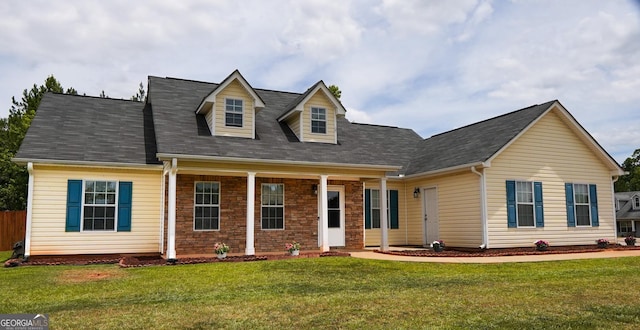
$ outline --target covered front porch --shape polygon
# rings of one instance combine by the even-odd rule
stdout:
[[[167,259],[175,259],[179,256],[198,254],[213,254],[214,242],[224,242],[231,247],[231,254],[254,255],[258,253],[283,253],[285,243],[296,241],[300,243],[302,250],[326,252],[335,247],[352,250],[364,248],[363,180],[377,179],[381,186],[386,186],[385,168],[333,168],[325,166],[266,164],[172,159],[164,161],[163,175],[162,250]]]

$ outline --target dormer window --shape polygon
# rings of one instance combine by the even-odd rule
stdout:
[[[319,134],[326,134],[326,108],[312,107],[311,110],[311,132]]]
[[[633,201],[633,209],[640,209],[640,197],[638,196],[634,196]]]
[[[234,99],[226,98],[225,101],[225,126],[230,127],[243,127],[243,100],[239,99]]]

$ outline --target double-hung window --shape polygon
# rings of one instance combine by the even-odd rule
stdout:
[[[319,134],[326,134],[326,108],[312,107],[311,110],[311,132]]]
[[[529,228],[544,227],[544,219],[543,196],[542,182],[506,180],[507,206],[507,224],[509,228]]]
[[[96,181],[86,180],[84,187],[83,226],[83,231],[114,231],[116,219],[116,207],[117,185],[117,181]]]
[[[516,181],[516,189],[517,217],[518,227],[535,227],[534,203],[533,194],[533,182]]]
[[[633,199],[633,209],[636,210],[640,209],[640,197],[638,196],[634,196]]]
[[[239,99],[234,99],[226,98],[225,101],[225,126],[234,127],[243,127],[243,100]]]
[[[380,190],[375,189],[371,189],[371,228],[380,228],[380,221],[381,217],[380,208]]]
[[[220,191],[220,186],[219,182],[195,182],[194,220],[194,230],[219,230]]]
[[[599,226],[597,190],[597,186],[593,184],[565,183],[566,206],[567,220],[567,226],[572,227],[585,227],[592,226],[594,227]]]
[[[266,184],[262,184],[261,191],[261,217],[262,229],[284,229],[284,184],[277,184],[270,183]]]
[[[122,232],[131,231],[132,207],[132,199],[133,193],[132,182],[103,180],[89,180],[69,179],[67,185],[67,198],[65,228],[65,232],[96,231],[114,231]]]
[[[591,226],[590,213],[589,187],[587,184],[586,184],[574,184],[574,198],[575,204],[576,226]]]
[[[380,189],[365,189],[365,229],[377,229],[381,228],[381,206]],[[398,190],[387,190],[387,214],[388,228],[393,229],[399,229],[399,217]]]

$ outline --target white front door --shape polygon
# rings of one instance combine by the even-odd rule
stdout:
[[[439,239],[439,223],[437,205],[437,192],[436,188],[423,188],[422,194],[423,198],[423,211],[424,245],[427,246],[431,244],[434,241]]]
[[[344,186],[328,186],[327,192],[328,210],[328,234],[329,246],[345,246],[345,227],[344,192]]]

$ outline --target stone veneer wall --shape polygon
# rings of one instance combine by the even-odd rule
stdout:
[[[237,177],[194,175],[179,175],[177,176],[176,199],[176,255],[195,254],[212,254],[214,242],[224,242],[230,246],[231,252],[243,254],[245,250],[246,228],[246,177]],[[312,185],[317,184],[318,180],[262,178],[256,178],[255,227],[254,231],[256,252],[285,252],[284,244],[295,240],[301,243],[302,250],[318,250],[317,195],[313,194]],[[194,201],[194,181],[220,181],[220,231],[193,231]],[[329,181],[328,185],[343,185],[345,189],[345,248],[360,249],[364,247],[362,182],[357,181]],[[284,230],[261,230],[261,187],[262,183],[284,183],[285,203],[285,211]]]

